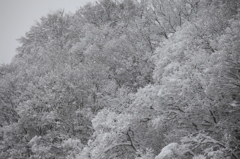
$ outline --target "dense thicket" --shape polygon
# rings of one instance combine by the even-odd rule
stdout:
[[[18,53],[10,64],[0,66],[0,158],[19,159],[119,159],[167,159],[172,158],[185,159],[189,158],[200,159],[240,159],[240,52],[240,4],[239,0],[133,0],[100,0],[95,4],[89,4],[81,8],[73,14],[66,14],[62,10],[51,13],[40,19],[19,41],[22,45],[16,49]]]

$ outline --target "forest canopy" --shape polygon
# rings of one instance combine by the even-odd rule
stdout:
[[[22,37],[18,39],[21,45],[17,49],[17,54],[11,63],[0,66],[0,158],[13,159],[168,159],[172,158],[183,159],[240,159],[240,153],[240,0],[100,0],[93,4],[90,3],[80,8],[74,13],[66,13],[62,10],[55,11],[44,16]]]

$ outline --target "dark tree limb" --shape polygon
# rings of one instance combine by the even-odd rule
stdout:
[[[130,134],[129,133],[129,132],[133,132],[132,133],[134,137],[134,133],[129,127],[129,131],[128,129],[126,136],[127,135],[130,141],[131,145],[131,147],[135,150],[133,151],[137,151],[133,143],[133,141]]]

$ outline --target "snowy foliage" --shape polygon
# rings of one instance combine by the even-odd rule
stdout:
[[[179,0],[175,1],[157,0],[146,1],[142,0],[100,0],[94,4],[88,4],[72,14],[68,14],[61,10],[42,17],[23,37],[19,38],[20,46],[11,64],[0,66],[0,158],[23,159],[44,158],[73,159],[168,159],[172,158],[183,159],[203,159],[240,158],[240,130],[239,125],[240,95],[240,58],[239,54],[240,46],[240,0]]]

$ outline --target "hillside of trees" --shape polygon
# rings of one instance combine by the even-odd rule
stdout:
[[[100,0],[94,4],[90,3],[80,8],[74,13],[66,13],[62,10],[53,12],[41,18],[24,36],[19,39],[21,46],[17,48],[17,54],[10,64],[0,65],[0,159],[7,159],[174,159],[240,159],[240,0]]]

